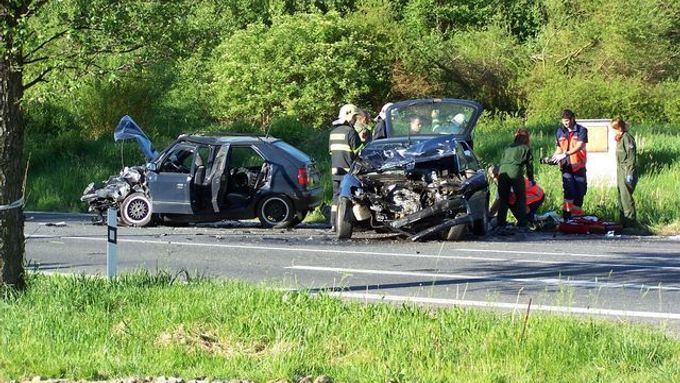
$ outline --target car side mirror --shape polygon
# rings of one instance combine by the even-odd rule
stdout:
[[[150,162],[146,164],[146,168],[151,171],[156,172],[158,168],[156,163],[154,162]]]

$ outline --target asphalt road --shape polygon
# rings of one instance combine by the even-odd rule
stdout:
[[[461,242],[433,242],[414,243],[388,235],[365,232],[355,233],[353,240],[337,241],[324,225],[306,225],[290,230],[260,229],[255,222],[224,222],[219,224],[187,227],[118,228],[118,272],[123,273],[142,269],[175,272],[183,270],[195,275],[259,282],[274,287],[328,291],[344,298],[368,301],[407,302],[429,305],[453,305],[483,307],[524,313],[531,300],[531,312],[544,311],[573,315],[590,315],[620,321],[642,322],[659,326],[676,335],[680,335],[680,237],[587,236],[533,233],[522,239],[511,237],[468,238]],[[107,227],[91,225],[89,216],[34,213],[26,213],[26,256],[30,269],[46,272],[106,274]]]

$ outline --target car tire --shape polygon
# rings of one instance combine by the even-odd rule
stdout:
[[[148,197],[144,193],[136,192],[138,193],[133,193],[126,197],[121,206],[120,217],[122,222],[128,226],[143,227],[149,225],[152,219],[151,203]]]
[[[289,198],[279,195],[272,195],[266,197],[258,204],[257,215],[263,227],[268,228],[274,227],[279,228],[286,228],[294,225],[296,213],[292,203]]]
[[[485,236],[487,233],[489,225],[489,221],[488,212],[487,210],[482,218],[474,221],[472,227],[472,233],[478,236]]]
[[[344,197],[340,197],[338,204],[337,216],[336,229],[336,235],[338,239],[347,239],[351,238],[353,229],[352,204],[351,199]]]

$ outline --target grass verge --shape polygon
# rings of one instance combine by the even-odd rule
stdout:
[[[45,377],[98,380],[121,377],[170,375],[186,378],[250,379],[260,383],[281,379],[293,381],[302,376],[327,374],[337,382],[613,382],[663,382],[680,381],[680,342],[652,329],[596,320],[532,314],[525,329],[524,319],[505,314],[456,308],[432,310],[404,305],[347,303],[324,295],[312,297],[303,292],[281,292],[242,283],[202,280],[179,283],[173,276],[161,273],[124,276],[113,282],[97,278],[33,275],[28,278],[29,288],[22,294],[6,293],[0,304],[0,380],[19,379],[39,375]]]

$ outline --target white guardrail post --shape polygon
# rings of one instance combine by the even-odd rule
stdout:
[[[117,255],[118,251],[117,246],[117,209],[113,208],[109,208],[107,212],[108,242],[107,240],[107,274],[109,279],[115,278],[117,271]]]

